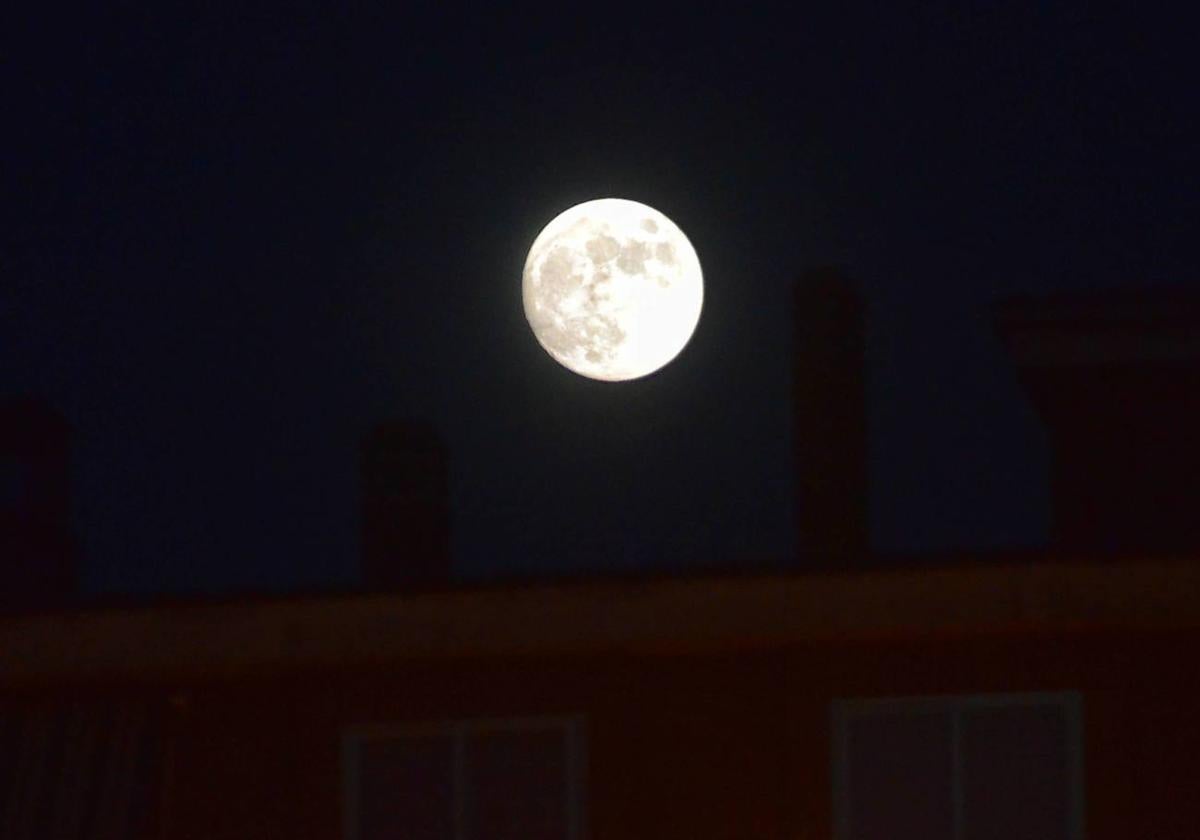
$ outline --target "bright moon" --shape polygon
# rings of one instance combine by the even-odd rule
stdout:
[[[535,239],[525,263],[522,283],[525,314],[539,343],[555,360],[576,373],[599,380],[614,381],[634,379],[655,372],[676,357],[689,340],[699,320],[703,295],[702,271],[694,248],[680,229],[658,210],[633,201],[608,197],[576,205],[554,218]]]

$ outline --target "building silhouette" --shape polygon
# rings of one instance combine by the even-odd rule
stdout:
[[[861,422],[861,308],[841,277],[821,272],[797,293],[798,314],[816,322],[798,337],[797,405],[819,406],[846,424],[797,422],[797,465],[849,474],[842,480],[799,477],[810,505],[800,524],[813,563],[801,571],[467,588],[417,585],[447,579],[445,453],[427,428],[388,423],[362,443],[365,593],[32,614],[0,617],[0,837],[282,838],[570,840],[617,838],[987,838],[1192,840],[1200,820],[1200,723],[1200,555],[1183,511],[1200,501],[1186,444],[1195,383],[1190,328],[1178,303],[1128,324],[1130,306],[1098,311],[1089,299],[1010,303],[999,309],[999,323],[1057,450],[1054,471],[1058,542],[1044,553],[966,556],[961,563],[863,569],[866,471]],[[839,339],[835,347],[812,346],[821,335]]]
[[[869,550],[867,435],[864,326],[864,304],[852,281],[837,268],[821,268],[804,273],[796,283],[794,301],[793,432],[795,462],[797,539],[801,568],[842,568],[862,565]]]
[[[360,460],[362,580],[365,588],[383,590],[450,583],[452,571],[450,548],[450,506],[447,451],[439,436],[430,425],[414,421],[392,421],[374,427],[362,442]]]
[[[64,418],[46,403],[29,398],[0,401],[0,582],[0,609],[25,609],[61,605],[75,594],[77,578],[76,549],[70,527],[70,429]]]
[[[1011,351],[1020,377],[1044,421],[1051,444],[1055,543],[1059,548],[1094,553],[1175,552],[1200,550],[1200,518],[1196,509],[1200,487],[1200,295],[1174,288],[1153,293],[1125,291],[1064,295],[1047,300],[1011,301],[997,309],[997,324]]]

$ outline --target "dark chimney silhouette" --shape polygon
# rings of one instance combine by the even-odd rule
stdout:
[[[825,267],[805,272],[796,284],[794,302],[794,371],[793,394],[797,537],[801,565],[809,567],[843,567],[861,564],[868,554],[868,485],[865,374],[864,309],[858,290],[839,269]]]
[[[57,605],[75,595],[77,586],[76,551],[70,528],[70,429],[65,419],[47,404],[30,398],[0,402],[0,608],[19,608]]]
[[[431,426],[414,421],[393,421],[376,426],[365,438],[361,447],[362,540],[362,579],[365,587],[384,590],[445,583],[451,576],[448,462],[445,446]]]
[[[1012,352],[1021,381],[1044,420],[1051,446],[1051,481],[1054,510],[1054,539],[1059,547],[1091,553],[1170,553],[1200,548],[1200,294],[1178,290],[1129,290],[1007,302],[997,309],[997,327]]]

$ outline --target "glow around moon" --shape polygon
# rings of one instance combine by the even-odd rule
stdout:
[[[703,296],[702,270],[694,248],[680,229],[656,209],[630,200],[607,198],[581,203],[561,213],[544,228],[531,247],[523,271],[524,312],[539,343],[558,362],[583,376],[609,381],[634,379],[655,372],[676,357],[689,340],[699,320]]]

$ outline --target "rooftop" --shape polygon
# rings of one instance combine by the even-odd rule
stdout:
[[[399,594],[352,595],[49,613],[0,618],[0,680],[10,683],[137,676],[146,679],[259,672],[265,669],[354,666],[435,659],[739,650],[826,640],[930,638],[1013,633],[1060,633],[1118,630],[1162,630],[1200,627],[1200,565],[1185,560],[1092,564],[1034,563],[846,574],[702,577],[633,582],[612,581]]]

